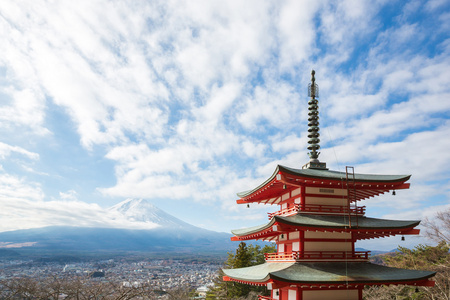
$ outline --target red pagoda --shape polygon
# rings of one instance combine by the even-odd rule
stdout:
[[[353,167],[347,167],[345,172],[327,170],[326,163],[318,161],[320,147],[319,142],[318,89],[313,72],[309,92],[308,145],[310,161],[300,169],[291,168],[279,165],[268,179],[256,188],[239,194],[238,204],[260,203],[274,205],[279,205],[279,210],[268,214],[269,222],[263,225],[232,231],[234,241],[260,240],[277,243],[277,253],[265,253],[266,262],[260,265],[236,269],[224,269],[224,280],[259,286],[266,286],[271,292],[271,297],[260,296],[261,299],[298,300],[333,299],[338,300],[362,299],[362,292],[365,285],[391,285],[433,286],[435,272],[401,269],[373,264],[369,262],[369,252],[355,251],[355,241],[398,235],[418,235],[420,230],[414,228],[421,222],[380,219],[365,217],[365,206],[358,206],[357,202],[382,194],[401,189],[408,189],[410,175],[375,175],[354,173]]]

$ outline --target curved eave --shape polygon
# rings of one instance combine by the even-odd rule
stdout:
[[[341,188],[346,188],[346,173],[336,171],[312,169],[294,169],[278,165],[272,175],[264,182],[252,190],[242,192],[237,194],[241,198],[237,203],[258,202],[266,200],[280,193],[286,184],[292,189],[301,185],[310,186]],[[360,200],[378,195],[392,190],[409,188],[409,184],[404,184],[412,175],[386,175],[364,174],[355,174],[354,183],[357,188],[357,194],[352,196],[357,200]],[[282,180],[277,179],[277,174],[281,174]]]
[[[276,177],[276,176],[280,170],[281,165],[277,165],[277,166],[273,174],[265,181],[261,184],[255,188],[251,190],[241,192],[237,193],[237,196],[241,198],[243,198],[250,195],[266,186],[267,185],[271,182],[273,182]]]
[[[266,263],[259,265],[245,268],[235,269],[223,269],[224,273],[231,279],[244,282],[254,282],[259,283],[271,280],[284,283],[308,285],[327,284],[331,285],[346,284],[408,284],[427,285],[427,281],[436,274],[435,272],[394,268],[378,265],[367,262],[307,262],[305,263]]]
[[[349,224],[349,220],[347,216],[330,216],[302,214],[300,213],[295,215],[286,217],[278,216],[273,216],[277,223],[296,226],[320,228],[346,228]],[[420,224],[420,220],[394,220],[373,218],[361,216],[357,217],[351,216],[351,226],[360,229],[397,229],[412,228]]]
[[[267,224],[259,225],[256,226],[239,229],[231,230],[231,233],[237,236],[249,235],[250,234],[261,232],[270,228],[275,224],[276,220],[276,218],[272,218]]]
[[[337,180],[339,181],[346,180],[346,173],[342,172],[329,170],[311,169],[296,169],[278,165],[278,169],[283,172],[293,175],[305,177],[309,178],[324,179]],[[400,182],[404,182],[410,179],[411,175],[389,175],[369,174],[365,174],[355,173],[355,182],[370,182],[374,183],[379,182],[393,182],[391,183]]]
[[[349,219],[345,216],[322,216],[303,214],[300,213],[289,217],[275,216],[266,224],[247,228],[232,230],[232,233],[236,236],[231,239],[234,240],[264,239],[286,232],[296,230],[309,230],[332,231],[350,231],[356,233],[356,238],[361,239],[374,238],[400,234],[418,234],[419,230],[413,229],[421,222],[416,220],[405,221],[403,220],[393,220],[362,217],[351,217],[351,226],[349,229]]]
[[[253,282],[260,283],[267,282],[270,278],[270,274],[287,268],[293,265],[293,261],[288,263],[265,263],[245,268],[233,269],[222,269],[225,275],[235,280],[240,280],[248,282]]]

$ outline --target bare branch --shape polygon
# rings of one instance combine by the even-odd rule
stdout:
[[[442,211],[437,213],[434,220],[430,220],[426,217],[422,223],[422,224],[426,229],[425,236],[434,241],[440,243],[438,242],[445,241],[446,245],[450,245],[450,209],[446,209],[448,210]]]

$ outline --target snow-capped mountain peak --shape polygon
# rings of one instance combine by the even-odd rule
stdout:
[[[182,228],[186,229],[193,226],[178,219],[174,217],[153,205],[148,200],[142,199],[128,199],[110,208],[109,212],[113,214],[118,214],[124,217],[129,221],[134,222],[153,223],[158,225],[164,228]]]

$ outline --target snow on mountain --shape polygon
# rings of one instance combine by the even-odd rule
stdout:
[[[39,252],[48,253],[52,252],[59,253],[64,250],[77,251],[134,251],[163,252],[178,251],[187,252],[230,251],[236,247],[230,239],[231,234],[214,232],[191,225],[176,218],[156,207],[146,200],[140,199],[128,199],[108,209],[102,211],[102,222],[95,226],[82,226],[86,224],[75,226],[53,226],[4,232],[0,232],[0,245],[19,244],[24,245],[30,242],[28,249]]]
[[[108,209],[109,214],[112,216],[124,218],[130,222],[149,224],[149,227],[162,227],[168,229],[174,229],[178,228],[187,229],[191,229],[195,227],[176,218],[151,204],[150,202],[144,199],[128,199]]]

